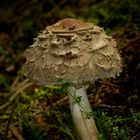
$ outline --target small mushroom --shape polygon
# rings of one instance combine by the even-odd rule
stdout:
[[[34,43],[28,48],[26,52],[25,75],[31,80],[41,85],[52,84],[62,84],[58,79],[62,79],[71,83],[71,86],[68,87],[68,94],[70,106],[72,117],[79,135],[82,140],[98,140],[98,132],[94,120],[93,116],[91,116],[92,109],[88,100],[85,88],[83,84],[89,82],[95,81],[97,79],[101,79],[105,78],[114,77],[121,72],[121,59],[119,54],[116,48],[116,42],[110,37],[106,35],[103,29],[90,23],[85,23],[79,20],[75,19],[67,18],[56,23],[50,26],[47,26],[45,30],[36,38]]]

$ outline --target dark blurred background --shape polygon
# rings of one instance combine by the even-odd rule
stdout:
[[[118,48],[123,60],[123,71],[120,76],[115,80],[110,81],[113,85],[117,85],[111,87],[110,84],[99,82],[95,83],[96,92],[100,93],[98,99],[100,99],[103,104],[116,105],[120,105],[126,108],[125,109],[114,113],[114,111],[107,110],[108,113],[112,114],[111,117],[116,113],[121,114],[123,111],[127,119],[128,116],[132,116],[131,109],[140,118],[140,93],[139,89],[140,85],[140,0],[122,0],[124,1],[116,0],[15,0],[17,1],[9,0],[1,0],[0,3],[0,105],[5,104],[13,93],[11,90],[16,84],[20,83],[25,80],[23,68],[22,68],[25,61],[24,52],[28,46],[33,43],[33,38],[37,36],[39,32],[45,28],[46,26],[54,23],[62,19],[70,17],[75,18],[94,23],[94,24],[104,28],[107,34],[111,35],[115,38],[118,43]],[[123,131],[127,133],[124,139],[119,135],[124,135],[123,132],[118,131],[118,134],[115,130],[115,137],[111,136],[105,136],[107,140],[111,139],[116,140],[122,139],[127,140],[131,138],[138,138],[140,132],[140,122],[137,117],[135,121],[131,117],[132,121],[126,122],[122,125],[124,130],[126,125],[127,130]],[[7,119],[1,119],[5,112],[0,113],[0,123],[3,122],[7,123],[9,119],[11,107],[8,111]],[[0,124],[0,133],[5,134],[4,131],[6,128],[5,124]],[[31,88],[26,89],[29,93],[33,92],[36,86],[33,85],[29,87]],[[97,108],[101,109],[98,102],[94,99],[91,99],[91,103],[96,104]],[[108,132],[104,132],[102,127],[101,129],[102,135],[112,133],[110,129]],[[89,92],[93,91],[93,86],[89,87]],[[19,89],[15,88],[14,93]],[[60,97],[55,97],[55,102],[58,98]]]

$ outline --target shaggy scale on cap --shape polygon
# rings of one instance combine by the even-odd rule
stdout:
[[[106,35],[103,29],[90,23],[85,23],[79,20],[75,19],[68,18],[58,22],[55,24],[46,27],[46,29],[39,34],[32,45],[28,48],[26,52],[25,75],[31,80],[41,85],[52,84],[59,84],[58,80],[61,79],[75,83],[82,83],[90,81],[94,81],[99,78],[103,79],[104,78],[114,77],[121,72],[121,59],[117,49],[116,48],[116,43],[112,37]]]

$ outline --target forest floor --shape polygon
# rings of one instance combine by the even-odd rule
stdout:
[[[97,127],[100,133],[100,140],[140,140],[140,7],[139,9],[140,2],[136,1],[125,0],[121,2],[119,0],[111,1],[112,0],[91,1],[77,0],[73,1],[63,0],[59,2],[56,0],[32,0],[29,2],[25,0],[20,0],[14,1],[6,0],[1,2],[0,9],[0,89],[0,140],[76,140],[78,139],[70,113],[67,95],[63,89],[59,87],[50,85],[51,86],[40,87],[31,82],[24,77],[24,72],[23,67],[25,60],[24,53],[28,46],[33,43],[33,38],[36,37],[40,30],[45,28],[46,26],[56,22],[61,19],[68,17],[76,18],[95,23],[97,25],[104,28],[107,34],[111,35],[118,43],[118,47],[123,63],[123,70],[119,77],[115,79],[109,79],[105,81],[99,80],[92,84],[88,85],[87,91],[93,110],[93,112]]]

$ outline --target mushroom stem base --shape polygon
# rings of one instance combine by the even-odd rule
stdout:
[[[74,87],[68,87],[68,95],[70,106],[72,117],[77,131],[81,139],[82,140],[98,140],[98,130],[97,130],[95,122],[93,116],[91,114],[92,111],[84,86],[81,88],[77,89]]]

